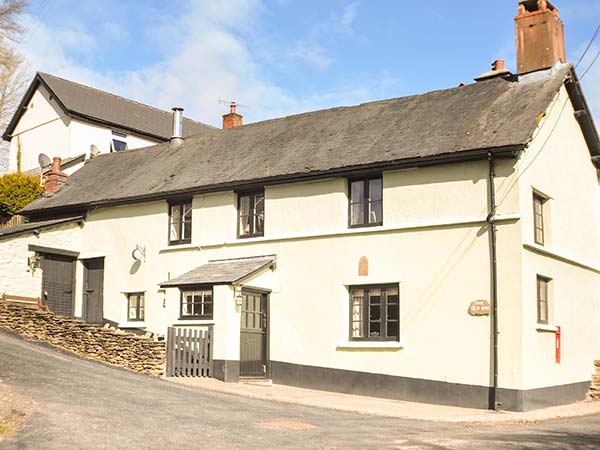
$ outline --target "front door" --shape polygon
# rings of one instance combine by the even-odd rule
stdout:
[[[268,358],[267,352],[268,346],[268,298],[267,294],[246,290],[242,290],[242,296],[240,345],[240,377],[266,377]]]
[[[94,324],[102,324],[103,320],[103,289],[104,267],[104,258],[96,258],[84,261],[84,272],[83,297],[82,314],[83,318],[87,323]]]
[[[73,291],[75,263],[75,258],[67,256],[51,254],[41,254],[41,268],[43,272],[42,279],[42,296],[44,303],[54,313],[62,316],[73,317]]]

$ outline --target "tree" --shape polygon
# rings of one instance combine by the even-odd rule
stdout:
[[[16,49],[16,45],[23,32],[19,19],[25,11],[27,4],[26,0],[0,0],[0,131],[5,130],[17,107],[27,84],[23,59]],[[0,174],[7,170],[8,144],[3,141],[0,145]]]
[[[7,216],[9,217],[14,215],[29,203],[34,200],[42,194],[43,189],[40,185],[39,177],[28,176],[20,173],[11,173],[0,177],[0,216]]]

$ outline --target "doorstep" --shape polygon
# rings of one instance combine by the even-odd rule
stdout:
[[[227,383],[212,378],[176,377],[162,377],[167,381],[191,387],[257,399],[308,406],[367,415],[441,422],[466,423],[509,423],[513,422],[530,423],[552,419],[581,416],[600,413],[600,401],[587,400],[568,405],[557,406],[528,412],[501,412],[401,401],[306,389],[274,384],[267,384],[263,378],[261,383],[255,382]]]

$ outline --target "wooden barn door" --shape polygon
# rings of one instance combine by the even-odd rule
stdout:
[[[75,258],[67,256],[51,254],[41,254],[41,267],[43,271],[42,282],[42,296],[44,303],[53,312],[58,315],[70,317],[74,315],[73,301]]]
[[[240,377],[267,377],[268,351],[268,298],[267,294],[252,291],[244,290],[242,294],[241,322],[240,339]]]

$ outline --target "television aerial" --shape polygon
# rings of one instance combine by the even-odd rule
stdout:
[[[218,103],[221,104],[226,105],[230,107],[230,111],[231,113],[235,113],[238,107],[246,109],[250,109],[250,106],[238,103],[239,102],[227,100],[219,98]]]

